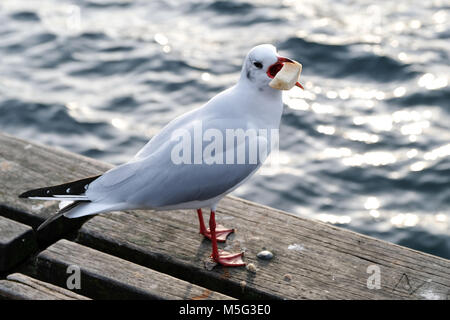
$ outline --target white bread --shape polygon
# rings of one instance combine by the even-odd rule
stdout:
[[[282,68],[276,75],[269,84],[272,88],[280,90],[289,90],[294,87],[296,83],[299,79],[302,69],[302,65],[294,60],[294,63],[285,62]]]

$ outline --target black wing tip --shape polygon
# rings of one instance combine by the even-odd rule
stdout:
[[[30,193],[32,192],[28,191],[25,191],[27,192],[24,192],[17,197],[20,198],[28,198],[30,197]]]
[[[83,201],[74,201],[74,202],[66,206],[58,211],[57,213],[46,220],[41,224],[40,224],[36,230],[38,232],[39,232],[51,223],[56,220],[62,217],[64,217],[64,214],[74,208],[81,203],[85,202]]]
[[[96,176],[90,177],[83,179],[70,182],[59,185],[41,188],[30,190],[23,193],[18,196],[19,198],[40,197],[51,197],[56,194],[56,195],[61,194],[67,194],[67,188],[73,189],[70,194],[75,195],[79,195],[85,192],[85,186],[89,184],[96,179],[102,175],[98,175]]]
[[[39,225],[37,229],[36,228],[36,232],[40,232],[42,230],[54,220],[55,219],[50,218],[48,219]]]
[[[26,198],[40,196],[45,196],[44,193],[44,191],[48,188],[38,188],[40,189],[35,189],[29,190],[25,192],[24,192],[17,197],[21,198]]]

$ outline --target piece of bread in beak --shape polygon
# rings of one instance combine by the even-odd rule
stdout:
[[[294,63],[286,62],[280,71],[276,75],[269,84],[269,86],[275,89],[282,90],[289,90],[294,87],[296,83],[299,79],[302,69],[302,64],[298,63],[299,62],[294,61]]]

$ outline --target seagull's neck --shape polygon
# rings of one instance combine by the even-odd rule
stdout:
[[[234,89],[241,98],[246,100],[246,113],[249,114],[265,127],[275,128],[279,127],[281,117],[283,109],[282,96],[282,91],[274,89],[266,85],[264,89],[259,88],[245,78],[241,78],[240,80],[236,85]]]

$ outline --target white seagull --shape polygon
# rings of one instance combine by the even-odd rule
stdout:
[[[57,218],[63,215],[68,218],[74,218],[118,210],[144,209],[161,210],[186,209],[196,209],[200,226],[200,233],[212,241],[212,260],[224,266],[241,266],[245,265],[242,259],[243,253],[232,253],[217,249],[217,242],[225,242],[228,235],[235,230],[216,225],[215,217],[216,206],[223,197],[234,190],[255,173],[271,150],[272,142],[268,135],[260,134],[272,130],[278,130],[283,109],[282,92],[269,84],[286,64],[296,62],[278,55],[275,47],[269,44],[263,44],[255,47],[246,55],[238,83],[217,95],[201,107],[186,113],[170,122],[155,136],[128,162],[112,169],[101,175],[59,185],[31,190],[24,193],[18,197],[32,199],[70,201],[68,205],[62,207],[58,213],[45,221],[37,230],[41,229]],[[227,137],[227,130],[253,130],[257,134],[245,136],[244,141],[228,144],[217,140],[219,136]],[[210,208],[209,230],[205,226],[201,208]],[[242,163],[233,162],[240,156],[238,148],[242,147],[249,160]],[[252,142],[259,146],[256,157],[251,162]],[[202,142],[198,150],[198,127],[205,135],[200,134],[200,139],[206,139],[210,144]],[[184,144],[190,148],[180,151],[180,147]],[[299,72],[294,84],[301,87],[297,80]],[[207,148],[210,152],[208,158]]]

